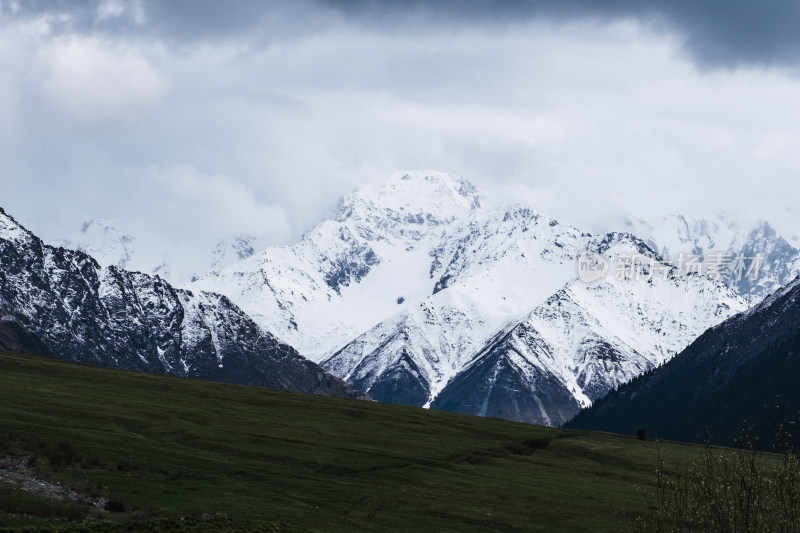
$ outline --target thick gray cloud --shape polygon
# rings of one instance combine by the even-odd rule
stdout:
[[[654,216],[676,211],[698,214],[726,210],[774,219],[791,232],[800,232],[790,200],[800,194],[796,178],[800,169],[800,109],[796,104],[800,81],[794,74],[795,35],[783,30],[797,8],[772,2],[755,14],[749,4],[705,2],[650,3],[581,1],[398,3],[284,1],[272,2],[101,0],[94,2],[0,2],[0,186],[0,204],[46,238],[72,238],[84,221],[96,216],[114,217],[158,253],[177,254],[239,232],[257,235],[266,243],[289,242],[327,214],[341,194],[362,183],[381,180],[398,169],[431,168],[462,174],[501,202],[521,200],[562,219],[593,231],[619,227],[620,216]]]
[[[52,16],[53,31],[105,34],[117,36],[150,36],[177,46],[205,41],[230,40],[244,40],[253,44],[267,44],[296,35],[303,35],[316,31],[335,22],[334,9],[311,0],[273,0],[266,2],[255,0],[234,0],[228,3],[211,0],[66,0],[24,1],[7,0],[0,4],[0,12],[18,18]]]
[[[404,0],[391,2],[370,0],[325,0],[326,4],[356,17],[367,17],[390,24],[397,17],[414,17],[447,24],[487,24],[510,23],[539,18],[557,21],[584,19],[607,20],[625,18],[635,19],[656,29],[674,32],[682,38],[686,51],[703,66],[732,67],[751,64],[796,66],[800,60],[800,3],[793,0],[656,0],[645,2],[638,0],[509,0],[501,2],[489,0],[441,0],[435,3],[422,0]]]
[[[332,27],[343,21],[334,14],[339,14],[352,22],[399,31],[415,31],[415,25],[455,28],[478,25],[504,25],[539,19],[553,21],[634,19],[654,29],[678,34],[687,53],[702,67],[736,67],[746,65],[779,65],[796,66],[800,59],[800,3],[793,0],[656,0],[645,2],[633,0],[443,0],[274,0],[267,2],[256,0],[235,0],[229,3],[210,0],[135,0],[131,2],[120,0],[47,0],[16,3],[18,15],[37,15],[43,13],[69,13],[72,19],[63,26],[72,30],[148,33],[174,43],[189,41],[245,38],[251,41],[269,43],[293,35],[303,35]],[[126,12],[131,16],[109,16],[97,23],[98,10],[113,14],[115,10]]]

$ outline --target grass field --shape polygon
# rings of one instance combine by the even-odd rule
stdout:
[[[52,500],[0,482],[0,531],[36,531],[181,531],[617,531],[645,505],[637,487],[653,483],[656,457],[655,443],[601,433],[570,431],[393,405],[292,394],[285,392],[88,367],[0,351],[0,449],[0,453],[31,456],[38,476],[114,502],[115,513],[87,512],[84,506]],[[677,458],[695,451],[695,447],[667,444],[666,455]]]

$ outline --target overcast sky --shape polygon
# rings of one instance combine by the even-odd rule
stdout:
[[[667,213],[710,214],[720,211],[770,219],[787,234],[800,233],[796,200],[800,195],[800,1],[668,0],[643,3],[637,0],[387,1],[232,1],[192,0],[0,1],[0,205],[44,238],[74,238],[85,219],[110,216],[160,250],[177,241],[192,247],[242,232],[257,235],[263,244],[291,242],[331,211],[338,197],[362,183],[381,181],[397,170],[430,168],[465,176],[497,202],[523,201],[543,212],[591,231],[618,229],[625,217],[654,218]]]

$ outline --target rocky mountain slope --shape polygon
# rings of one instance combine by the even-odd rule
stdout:
[[[385,184],[362,188],[342,200],[336,217],[320,224],[295,246],[268,249],[238,264],[212,273],[190,286],[228,294],[262,325],[356,387],[379,400],[553,424],[561,423],[604,392],[670,358],[704,330],[746,307],[743,299],[716,280],[682,273],[663,263],[643,242],[628,234],[591,235],[523,206],[486,207],[476,189],[463,179],[436,172],[413,172],[396,174]],[[622,262],[635,256],[660,265],[648,278],[616,282],[615,271],[590,286],[577,279],[577,257],[588,249],[608,262]]]
[[[654,224],[641,221],[629,224],[629,230],[639,236],[665,259],[675,264],[681,264],[687,269],[694,268],[691,258],[697,258],[702,272],[711,273],[742,294],[752,306],[757,304],[772,292],[786,285],[800,273],[800,250],[789,242],[796,242],[796,237],[787,239],[777,233],[768,222],[763,221],[751,226],[744,225],[729,217],[720,216],[700,219],[673,214]]]
[[[53,246],[81,251],[91,256],[102,266],[115,266],[122,269],[135,270],[158,276],[176,286],[182,286],[210,271],[220,269],[243,260],[254,254],[258,241],[255,236],[243,234],[228,237],[198,250],[196,260],[180,260],[173,255],[182,251],[177,249],[171,256],[139,248],[147,245],[147,239],[139,237],[128,231],[123,230],[123,222],[104,218],[94,218],[83,223],[77,237],[46,242]]]
[[[114,266],[103,268],[90,256],[82,252],[47,245],[0,209],[0,336],[3,346],[66,360],[132,370],[278,388],[300,392],[357,397],[361,396],[342,381],[301,356],[291,346],[280,342],[259,327],[226,297],[217,294],[176,289],[159,277],[124,270]]]
[[[496,329],[487,324],[485,308],[465,304],[466,287],[456,284],[430,297],[409,312],[395,316],[362,335],[321,364],[381,401],[406,403],[485,416],[492,416],[553,425],[563,423],[609,390],[666,361],[706,329],[745,307],[743,300],[725,286],[702,277],[681,275],[674,267],[659,262],[657,256],[635,238],[622,234],[588,239],[585,246],[611,260],[637,256],[652,259],[639,274],[622,277],[610,276],[590,284],[573,279],[520,320],[513,320]]]
[[[709,435],[712,441],[723,444],[734,444],[741,431],[751,429],[751,424],[756,423],[752,436],[758,436],[765,445],[772,442],[777,424],[795,420],[800,409],[800,398],[796,383],[800,368],[800,279],[796,279],[755,307],[731,318],[706,332],[671,361],[623,386],[580,414],[570,423],[570,427],[596,429],[632,434],[639,428],[645,428],[648,434],[670,439],[702,442]]]
[[[437,173],[397,174],[385,185],[362,188],[342,200],[335,218],[320,223],[294,246],[270,248],[242,262],[212,273],[188,286],[227,294],[252,316],[258,323],[317,362],[381,321],[408,308],[432,293],[436,282],[433,252],[441,244],[444,233],[471,212],[482,209],[477,191],[465,181]]]

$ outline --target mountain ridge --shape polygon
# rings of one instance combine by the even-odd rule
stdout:
[[[657,262],[661,259],[642,241],[628,234],[591,235],[524,206],[486,207],[481,200],[480,191],[461,178],[428,171],[394,174],[385,184],[367,186],[341,199],[338,215],[319,224],[296,245],[269,249],[191,285],[228,294],[267,328],[295,344],[330,371],[377,399],[433,408],[458,404],[464,393],[436,403],[436,398],[493,338],[511,330],[562,288],[577,284],[577,257],[588,248],[598,254],[641,256]],[[704,290],[719,300],[721,313],[711,304],[701,317],[672,317],[666,307],[655,310],[655,322],[670,319],[663,335],[671,335],[667,343],[659,341],[656,348],[621,347],[629,361],[640,361],[621,371],[618,364],[606,380],[596,376],[594,384],[578,385],[580,371],[569,370],[571,357],[557,349],[561,363],[540,367],[537,354],[528,351],[526,365],[544,373],[569,405],[556,416],[539,416],[532,401],[517,420],[559,424],[604,392],[671,356],[707,327],[744,308],[744,300],[707,277],[696,281],[680,274],[680,284],[698,287],[682,294],[688,299],[702,299]],[[619,331],[606,339],[608,328],[594,331],[587,342],[600,347],[622,342]],[[647,291],[612,293],[625,296],[626,305],[614,310],[626,314]],[[554,347],[569,341],[567,333],[549,333],[548,344]],[[493,388],[495,403],[513,403],[516,399]],[[592,350],[588,343],[580,356],[595,357],[615,349]],[[526,385],[507,389],[533,390],[536,379],[509,380]],[[480,415],[481,407],[459,411]],[[597,322],[600,308],[586,320]],[[624,250],[608,252],[622,242]],[[585,362],[584,372],[595,363]]]
[[[628,226],[661,255],[674,263],[696,259],[706,267],[716,260],[719,264],[710,268],[722,268],[717,273],[726,283],[748,299],[751,304],[756,304],[774,290],[787,284],[800,273],[800,251],[782,236],[764,219],[749,225],[744,225],[729,217],[692,218],[681,215],[671,215],[654,224],[641,221],[636,222],[628,221]]]
[[[304,358],[293,349],[262,330],[224,295],[176,289],[159,277],[125,270],[112,266],[103,268],[90,256],[83,252],[47,245],[0,208],[0,307],[17,337],[21,334],[31,351],[54,358],[117,368],[285,389],[302,392],[362,397],[340,380]]]
[[[336,211],[293,244],[252,253],[244,241],[248,258],[210,272],[185,286],[190,291],[208,291],[223,294],[252,317],[258,327],[380,401],[454,410],[471,414],[492,413],[524,421],[559,425],[615,387],[669,360],[709,327],[748,307],[741,293],[751,300],[791,270],[782,265],[800,253],[766,225],[744,234],[717,223],[675,219],[643,240],[631,233],[612,232],[594,236],[523,205],[493,206],[484,201],[481,191],[462,178],[435,171],[397,172],[384,182],[362,187],[341,198]],[[734,242],[742,253],[766,253],[764,278],[754,283],[730,284],[699,271],[697,275],[681,264],[671,264],[663,257],[673,253],[673,241],[700,254],[722,242]],[[584,279],[577,266],[586,257],[604,268],[600,279]],[[631,268],[644,270],[628,280]]]
[[[740,432],[752,429],[765,445],[774,442],[774,429],[761,424],[751,429],[750,424],[776,416],[778,408],[787,419],[772,422],[788,423],[800,409],[800,398],[796,393],[794,378],[800,370],[800,333],[796,327],[800,317],[800,277],[796,279],[754,307],[736,315],[708,330],[677,356],[662,366],[623,385],[569,422],[569,427],[629,433],[640,427],[664,438],[702,442],[708,435],[714,443],[733,445]]]

